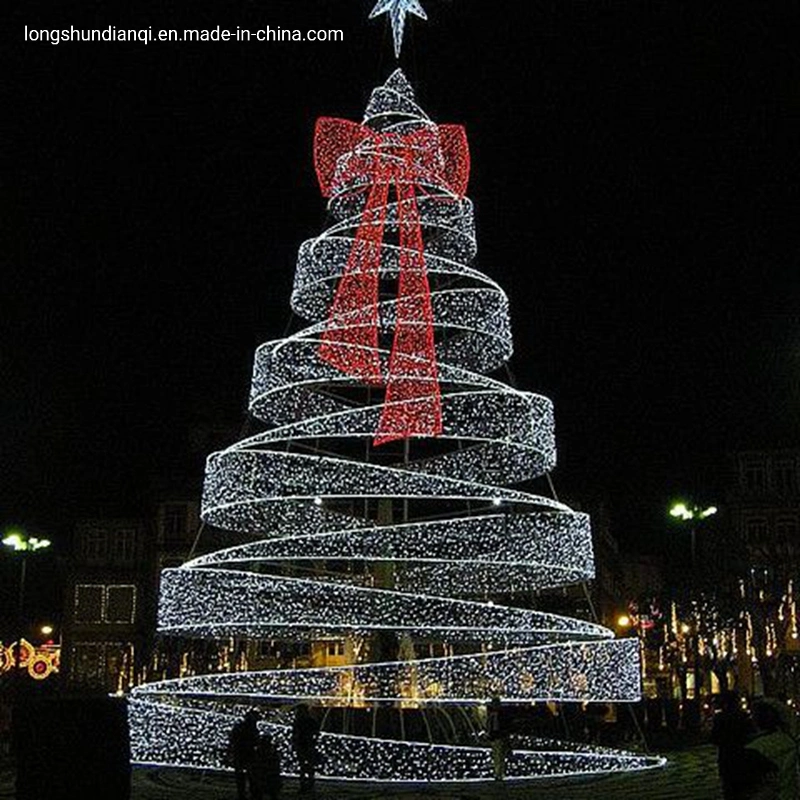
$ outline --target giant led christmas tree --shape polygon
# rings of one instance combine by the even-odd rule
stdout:
[[[283,751],[286,770],[295,770],[289,737],[290,711],[297,702],[310,703],[323,721],[321,776],[346,779],[438,781],[491,778],[491,756],[475,726],[454,724],[496,694],[504,701],[629,702],[639,699],[640,671],[637,640],[619,640],[598,624],[512,606],[491,600],[587,580],[594,574],[589,519],[558,502],[514,487],[549,472],[556,463],[552,407],[546,398],[511,388],[493,376],[513,353],[507,298],[499,285],[470,265],[476,253],[472,204],[466,197],[470,163],[466,132],[458,125],[435,125],[420,108],[401,70],[372,93],[363,123],[327,118],[318,121],[313,152],[322,193],[329,198],[330,227],[300,248],[291,307],[310,327],[257,349],[250,408],[269,428],[208,459],[202,516],[207,525],[232,534],[231,544],[163,573],[158,630],[182,638],[346,643],[344,665],[197,675],[140,686],[130,700],[135,761],[219,768],[227,732],[247,707],[254,705]],[[602,749],[530,739],[518,742],[508,764],[508,776],[519,778],[646,768],[659,760]],[[359,733],[340,723],[345,708],[373,722]],[[445,733],[427,721],[438,714],[451,722]],[[410,721],[421,716],[427,723],[412,733]]]

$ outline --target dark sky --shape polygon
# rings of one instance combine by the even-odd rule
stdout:
[[[516,350],[511,366],[518,385],[554,399],[560,448],[556,485],[564,494],[608,497],[623,539],[642,542],[660,525],[666,499],[681,492],[712,493],[717,458],[738,447],[800,443],[800,280],[798,276],[798,149],[800,126],[798,28],[787,3],[572,1],[423,0],[430,22],[411,20],[402,62],[425,108],[437,121],[466,124],[474,161],[469,195],[476,201],[480,268],[503,284],[511,298]],[[0,523],[20,522],[56,535],[101,499],[125,504],[186,460],[188,430],[202,421],[237,427],[243,422],[253,348],[280,335],[287,323],[297,247],[321,230],[326,216],[310,160],[314,119],[323,114],[360,119],[368,95],[395,67],[386,23],[367,20],[371,0],[273,0],[116,4],[30,1],[3,24],[3,287],[0,320]],[[22,42],[24,27],[343,28],[345,43],[39,44]]]

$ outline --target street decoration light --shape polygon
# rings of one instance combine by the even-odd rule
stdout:
[[[9,530],[2,540],[2,544],[17,553],[21,554],[20,576],[18,606],[18,624],[20,631],[14,651],[14,663],[16,667],[22,666],[21,644],[24,615],[24,604],[27,557],[29,553],[43,550],[50,547],[51,541],[47,539],[30,536],[19,530]]]
[[[26,670],[30,678],[37,681],[44,680],[60,670],[60,646],[51,644],[35,645],[24,638],[20,638],[6,647],[0,642],[0,675],[13,670],[17,676],[21,674],[18,670]]]

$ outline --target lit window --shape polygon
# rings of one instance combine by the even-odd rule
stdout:
[[[79,584],[75,586],[74,609],[74,621],[81,623],[99,623],[103,621],[104,589],[103,585],[93,585]]]
[[[70,681],[79,684],[89,687],[102,687],[105,679],[105,643],[79,642],[72,646],[71,650],[72,656],[70,660]]]
[[[136,587],[132,585],[112,585],[106,586],[98,584],[78,584],[75,588],[74,615],[75,622],[87,624],[100,624],[104,623],[119,624],[131,624],[135,621],[136,609]]]
[[[336,642],[329,642],[327,648],[327,652],[328,656],[343,656],[345,653],[345,644],[341,640]]]
[[[69,682],[75,685],[112,692],[127,689],[133,681],[134,647],[130,642],[76,642],[71,649]]]
[[[136,587],[132,585],[112,585],[106,587],[105,621],[109,623],[123,623],[130,624],[135,621],[136,603]]]

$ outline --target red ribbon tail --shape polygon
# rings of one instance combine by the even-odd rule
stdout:
[[[343,275],[337,288],[326,328],[322,333],[319,354],[321,358],[342,373],[357,378],[367,384],[379,385],[383,383],[379,352],[378,317],[379,273],[388,194],[388,184],[375,184],[370,194]]]
[[[442,434],[442,407],[435,348],[431,292],[426,269],[420,216],[413,184],[397,183],[400,238],[400,271],[396,308],[395,331],[390,361],[385,403],[374,441],[375,445],[413,436],[436,436]]]

